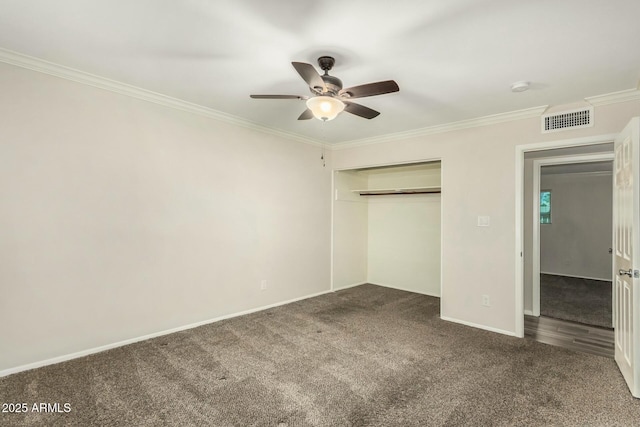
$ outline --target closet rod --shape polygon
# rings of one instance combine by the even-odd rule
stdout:
[[[430,191],[417,191],[395,192],[364,192],[360,193],[360,196],[368,196],[391,195],[400,195],[423,194],[440,194],[442,190],[434,190]]]

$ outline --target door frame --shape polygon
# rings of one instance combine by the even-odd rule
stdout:
[[[541,169],[543,166],[567,164],[574,164],[589,163],[603,161],[614,161],[614,152],[610,153],[600,153],[562,156],[534,159],[533,164],[533,219],[532,258],[532,286],[533,290],[532,309],[531,315],[536,316],[540,316],[540,225],[539,221],[540,197],[541,186],[540,188]]]
[[[608,143],[613,142],[617,134],[605,134],[579,138],[559,140],[516,145],[515,150],[515,164],[516,168],[515,181],[515,249],[514,253],[515,269],[515,320],[514,318],[515,325],[514,329],[516,337],[524,337],[524,245],[523,247],[524,236],[524,153],[560,148],[565,148],[599,144]]]

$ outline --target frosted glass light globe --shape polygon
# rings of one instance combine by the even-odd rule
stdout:
[[[316,96],[308,99],[306,103],[308,108],[313,112],[313,116],[320,120],[325,121],[333,120],[338,114],[344,110],[345,106],[343,102],[336,98],[328,96]]]

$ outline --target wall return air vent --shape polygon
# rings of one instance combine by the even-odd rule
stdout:
[[[542,118],[542,133],[547,133],[565,130],[589,127],[593,126],[593,107],[586,107],[584,108],[543,115]]]

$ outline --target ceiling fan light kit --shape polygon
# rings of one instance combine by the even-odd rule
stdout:
[[[312,97],[293,95],[249,95],[255,99],[291,99],[306,100],[307,109],[299,116],[297,120],[307,120],[314,117],[323,121],[332,120],[343,111],[368,119],[376,118],[380,113],[374,110],[351,101],[356,98],[385,94],[400,91],[397,83],[392,80],[366,84],[343,89],[341,79],[328,74],[335,63],[335,58],[328,56],[318,57],[318,64],[325,73],[321,76],[311,64],[299,62],[292,62],[292,65],[309,86]]]

